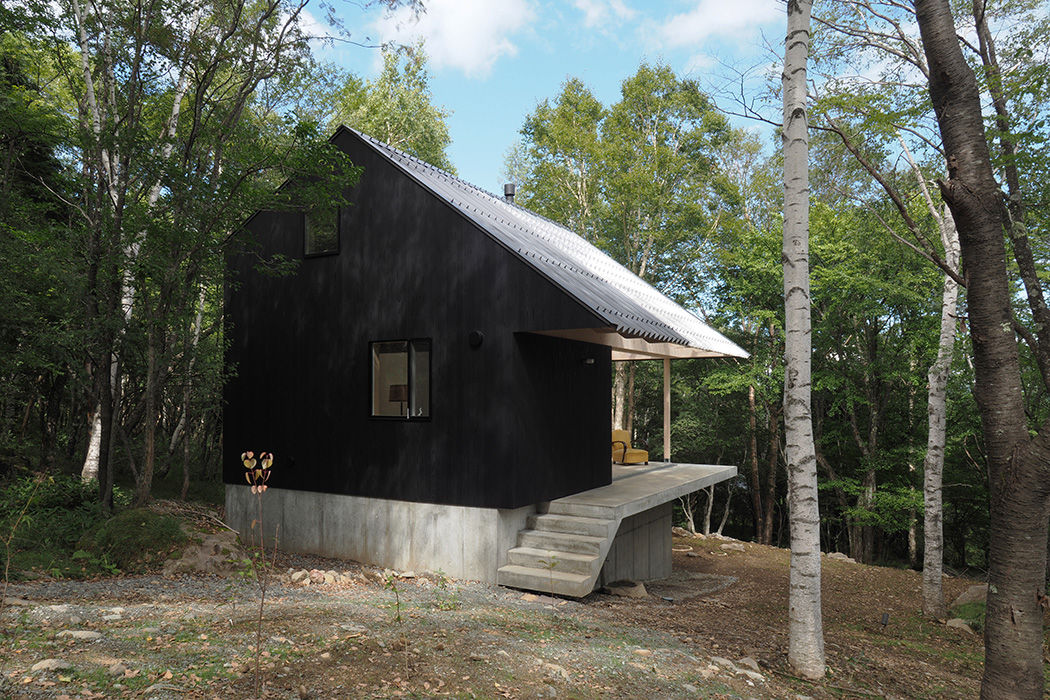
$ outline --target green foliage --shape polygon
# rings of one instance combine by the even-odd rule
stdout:
[[[400,597],[400,591],[398,585],[397,576],[394,574],[388,574],[384,580],[384,588],[393,592],[395,597],[394,606],[394,620],[400,627],[403,623],[402,608]]]
[[[982,602],[976,602],[974,603],[968,603],[952,608],[951,612],[954,616],[964,620],[968,623],[975,633],[982,634],[984,630],[986,611],[986,604]]]
[[[724,213],[739,204],[735,191],[719,164],[718,155],[728,148],[734,136],[726,121],[694,81],[678,77],[668,66],[643,64],[635,74],[621,83],[621,100],[606,108],[579,78],[567,79],[556,99],[542,101],[521,127],[522,142],[507,161],[508,176],[520,183],[518,198],[522,204],[570,228],[655,285],[690,304],[703,292],[709,239]]]
[[[376,79],[363,84],[356,76],[346,76],[343,85],[333,97],[337,109],[329,121],[333,128],[342,123],[389,144],[439,168],[454,173],[455,169],[445,153],[451,141],[446,121],[451,112],[433,104],[426,64],[426,56],[421,43],[414,46],[401,46],[383,49],[383,69]]]
[[[78,545],[83,552],[97,557],[124,571],[142,571],[163,563],[187,538],[177,519],[143,508],[125,510],[106,520],[84,534],[80,539]]]
[[[97,499],[97,486],[94,482],[84,483],[77,477],[64,475],[48,477],[28,474],[7,479],[0,484],[0,532],[4,538],[11,532],[16,520],[25,507],[25,514],[14,533],[11,542],[11,566],[15,573],[34,569],[58,576],[79,577],[107,571],[110,562],[97,558],[74,556],[78,549],[78,542],[85,532],[97,526],[105,520],[106,516]],[[126,505],[130,499],[124,491],[118,491],[116,495],[119,502]]]
[[[436,581],[437,591],[435,597],[434,608],[445,611],[457,610],[462,606],[462,602],[459,597],[459,590],[444,572],[439,569],[436,573]]]

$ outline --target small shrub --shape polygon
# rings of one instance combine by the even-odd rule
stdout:
[[[98,558],[107,564],[124,571],[137,571],[160,565],[178,547],[188,539],[176,519],[144,508],[125,511],[116,515],[85,534],[79,541],[79,549]]]
[[[105,520],[106,515],[98,501],[97,482],[83,483],[78,477],[71,475],[40,475],[27,472],[0,482],[0,532],[10,533],[17,519],[22,514],[11,540],[11,578],[18,578],[18,571],[34,569],[56,576],[81,576],[97,573],[99,569],[89,569],[89,563],[83,560],[77,561],[71,558],[82,535]],[[114,499],[116,503],[127,502],[126,493],[115,490]]]
[[[958,606],[952,609],[953,615],[966,621],[974,631],[979,634],[983,632],[985,621],[986,607],[985,603],[979,602],[974,602]]]

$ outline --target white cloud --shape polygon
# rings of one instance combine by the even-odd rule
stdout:
[[[304,34],[314,40],[321,40],[334,35],[336,33],[326,24],[318,19],[304,7],[299,13],[299,25]]]
[[[469,76],[483,78],[490,73],[495,62],[502,56],[515,56],[518,50],[511,38],[526,27],[535,17],[535,11],[528,0],[502,0],[496,3],[486,0],[430,0],[426,5],[426,11],[415,17],[409,8],[402,7],[385,15],[377,22],[376,29],[380,39],[385,42],[413,43],[422,37],[431,65],[437,69],[448,68],[458,70]]]
[[[574,6],[584,14],[584,25],[588,28],[593,28],[603,26],[612,18],[619,22],[633,18],[637,14],[621,0],[573,0]]]
[[[783,20],[783,6],[773,0],[735,0],[731,3],[720,0],[699,0],[693,10],[673,16],[661,25],[660,34],[667,45],[674,47],[696,45],[708,40],[738,40],[741,44],[762,25]]]
[[[692,74],[702,72],[710,68],[716,64],[716,59],[710,55],[702,53],[691,55],[686,63],[684,69],[686,74]]]

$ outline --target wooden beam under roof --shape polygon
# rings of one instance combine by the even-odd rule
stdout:
[[[539,334],[602,345],[612,348],[612,361],[633,360],[682,359],[728,357],[732,355],[666,342],[652,342],[639,338],[627,338],[613,328],[585,328],[581,329],[564,329],[533,332]]]

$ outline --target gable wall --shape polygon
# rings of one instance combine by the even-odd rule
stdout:
[[[610,349],[603,347],[522,333],[517,331],[595,326],[596,317],[348,132],[339,142],[366,171],[350,195],[356,206],[343,210],[340,254],[302,260],[295,275],[277,278],[253,273],[248,256],[231,258],[230,267],[239,284],[228,294],[227,319],[232,325],[228,357],[239,373],[227,384],[224,426],[226,482],[244,482],[238,456],[245,449],[273,451],[277,457],[271,485],[288,488],[433,503],[510,508],[547,500],[609,482]],[[370,418],[370,340],[432,338],[431,420],[405,422]],[[263,249],[301,259],[301,216],[263,211],[248,224]],[[473,329],[485,333],[483,345],[473,350],[466,339]]]

